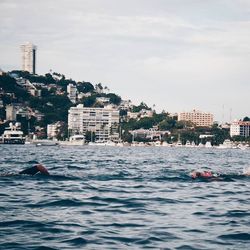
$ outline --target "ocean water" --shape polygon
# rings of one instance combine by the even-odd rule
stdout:
[[[181,249],[250,249],[250,177],[241,176],[243,169],[250,166],[250,150],[233,150],[178,148],[142,147],[100,147],[94,146],[72,147],[36,147],[32,145],[0,145],[0,249],[38,249]],[[212,181],[192,180],[188,174],[194,169],[210,169],[223,175],[222,179]],[[41,175],[31,176],[17,175],[18,171],[33,165],[35,161],[39,161],[47,167],[51,175],[47,177]]]

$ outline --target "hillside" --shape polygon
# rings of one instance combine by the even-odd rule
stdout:
[[[46,137],[46,129],[48,124],[60,122],[62,130],[59,137],[67,137],[67,121],[69,108],[81,103],[86,107],[102,107],[110,105],[120,111],[120,129],[123,131],[122,136],[124,141],[132,141],[132,132],[140,129],[162,131],[162,135],[159,139],[171,142],[180,139],[185,143],[188,140],[198,143],[202,140],[198,137],[202,134],[213,134],[212,143],[217,144],[222,143],[229,135],[228,131],[221,129],[216,125],[211,128],[197,128],[189,122],[178,121],[176,116],[170,116],[170,114],[164,111],[158,114],[149,107],[143,102],[137,106],[128,101],[124,101],[120,96],[114,93],[110,93],[108,87],[104,86],[100,83],[95,85],[90,82],[80,81],[78,82],[74,80],[66,78],[63,74],[55,73],[48,73],[44,75],[34,75],[27,72],[15,70],[0,76],[0,99],[1,103],[0,110],[0,118],[2,121],[0,128],[0,134],[7,125],[10,119],[6,121],[6,107],[11,104],[16,107],[18,111],[14,120],[21,122],[23,131],[27,134],[34,133],[39,137]],[[67,91],[67,86],[72,85],[77,94],[73,102]],[[138,136],[138,138],[133,138],[139,141],[145,141],[154,140],[154,138],[145,138]]]

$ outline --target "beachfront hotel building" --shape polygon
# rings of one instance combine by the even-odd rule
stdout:
[[[204,127],[211,127],[213,124],[213,114],[209,113],[202,112],[194,109],[193,111],[189,112],[182,112],[178,114],[178,121],[189,121],[193,123],[197,126]]]
[[[250,136],[250,121],[234,121],[230,126],[230,135],[231,137],[235,136],[239,136],[248,137]]]
[[[22,69],[23,71],[27,71],[32,74],[36,74],[36,53],[37,47],[31,43],[27,43],[25,44],[20,46],[22,54]]]
[[[84,107],[81,103],[75,107],[71,107],[69,110],[68,119],[68,129],[70,135],[80,134],[85,135],[87,131],[92,132],[95,136],[95,140],[98,141],[118,140],[119,138],[118,128],[119,122],[119,112],[117,109],[107,108],[102,108]]]

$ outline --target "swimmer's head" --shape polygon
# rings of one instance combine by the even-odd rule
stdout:
[[[196,171],[193,171],[191,174],[191,176],[194,180],[196,178],[201,177],[201,173]]]
[[[243,175],[250,176],[250,167],[246,168],[243,170]]]
[[[41,173],[45,175],[49,175],[49,173],[47,169],[41,164],[40,163],[36,165],[37,170]]]

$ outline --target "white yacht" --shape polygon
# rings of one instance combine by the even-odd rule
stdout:
[[[15,125],[12,123],[10,123],[8,128],[6,128],[2,136],[2,140],[4,144],[25,144],[25,138],[23,134],[23,131],[20,130],[20,125],[21,124],[17,123]]]
[[[74,135],[70,137],[68,141],[60,141],[59,144],[63,146],[80,146],[85,145],[85,139],[84,135]]]
[[[234,148],[234,146],[233,142],[228,139],[227,139],[222,143],[224,144],[220,144],[218,147],[218,148],[223,149],[227,149]]]

